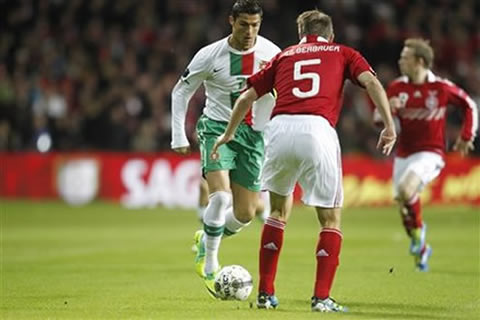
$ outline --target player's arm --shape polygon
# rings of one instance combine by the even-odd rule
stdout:
[[[217,140],[212,150],[211,157],[214,159],[218,159],[218,155],[217,150],[220,146],[229,142],[233,140],[236,130],[245,117],[247,113],[251,108],[253,103],[258,97],[257,93],[254,87],[250,87],[250,88],[242,93],[236,101],[234,106],[230,120],[224,133]]]
[[[477,106],[473,99],[462,89],[450,82],[445,83],[449,94],[449,102],[458,107],[462,108],[464,116],[462,129],[452,149],[460,152],[462,156],[466,156],[469,152],[474,150],[474,146],[473,142],[476,136],[478,129],[478,123],[479,123]]]
[[[188,104],[191,98],[203,81],[207,78],[208,72],[206,68],[207,64],[206,59],[207,55],[201,49],[194,57],[172,91],[171,98],[171,121],[172,133],[171,148],[176,152],[182,154],[188,154],[190,151],[190,145],[185,132],[185,121],[188,108]]]
[[[373,102],[380,115],[380,116],[385,127],[381,132],[377,146],[377,148],[381,148],[382,152],[387,155],[391,152],[396,140],[396,135],[395,128],[387,96],[383,87],[375,75],[369,71],[364,71],[358,75],[357,80],[366,90],[370,98]]]

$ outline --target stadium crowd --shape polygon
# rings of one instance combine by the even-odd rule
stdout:
[[[40,137],[48,137],[52,150],[65,151],[86,150],[137,151],[162,151],[170,148],[170,96],[171,90],[194,53],[201,47],[227,35],[230,29],[227,19],[232,2],[223,0],[90,0],[26,0],[12,1],[0,0],[0,10],[5,18],[0,19],[0,151],[37,150]],[[303,1],[263,0],[264,18],[260,33],[284,48],[299,41],[293,26],[299,12],[317,7],[333,17],[336,41],[356,48],[371,62],[380,80],[385,85],[398,76],[397,60],[406,37],[419,36],[430,39],[436,54],[433,72],[460,85],[480,105],[480,19],[480,2],[472,0],[460,1],[438,0],[398,0],[386,2],[363,0],[343,0]],[[375,155],[377,130],[371,123],[371,112],[364,92],[347,84],[345,91],[344,108],[337,128],[344,153],[363,152]],[[204,95],[200,90],[192,99],[187,121],[189,140],[195,142],[194,125],[203,108]],[[461,115],[452,108],[447,129],[447,143],[453,143],[460,129]],[[477,138],[475,154],[480,156],[480,146]]]

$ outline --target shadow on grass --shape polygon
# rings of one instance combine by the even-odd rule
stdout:
[[[367,319],[447,319],[452,320],[452,315],[448,312],[450,308],[439,307],[427,305],[397,303],[365,302],[337,301],[349,308],[349,312],[343,315],[347,317],[352,316],[361,317]],[[310,304],[304,299],[291,299],[289,302],[294,304],[303,308],[309,308]],[[388,310],[385,312],[379,311],[379,309]]]
[[[356,315],[360,315],[370,317],[375,317],[385,319],[451,319],[451,315],[448,314],[448,308],[435,306],[406,303],[392,303],[370,302],[372,303],[364,302],[347,302],[346,304],[350,309],[349,314]],[[387,309],[389,312],[376,311],[379,309]]]

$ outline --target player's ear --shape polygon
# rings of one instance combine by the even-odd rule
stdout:
[[[335,37],[334,33],[332,33],[329,38],[328,41],[330,43],[334,41],[334,37]]]
[[[231,14],[229,17],[229,22],[232,27],[233,27],[234,22],[234,18]]]

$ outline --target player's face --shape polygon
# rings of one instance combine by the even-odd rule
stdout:
[[[255,45],[256,38],[258,34],[260,28],[261,22],[261,16],[258,14],[246,14],[242,13],[235,19],[230,15],[230,23],[232,26],[232,36],[231,41],[234,48],[242,51],[247,50],[251,48]]]
[[[419,60],[415,57],[413,49],[408,47],[404,47],[401,53],[400,58],[398,62],[399,68],[402,75],[411,76],[413,75],[415,71],[419,64]]]

